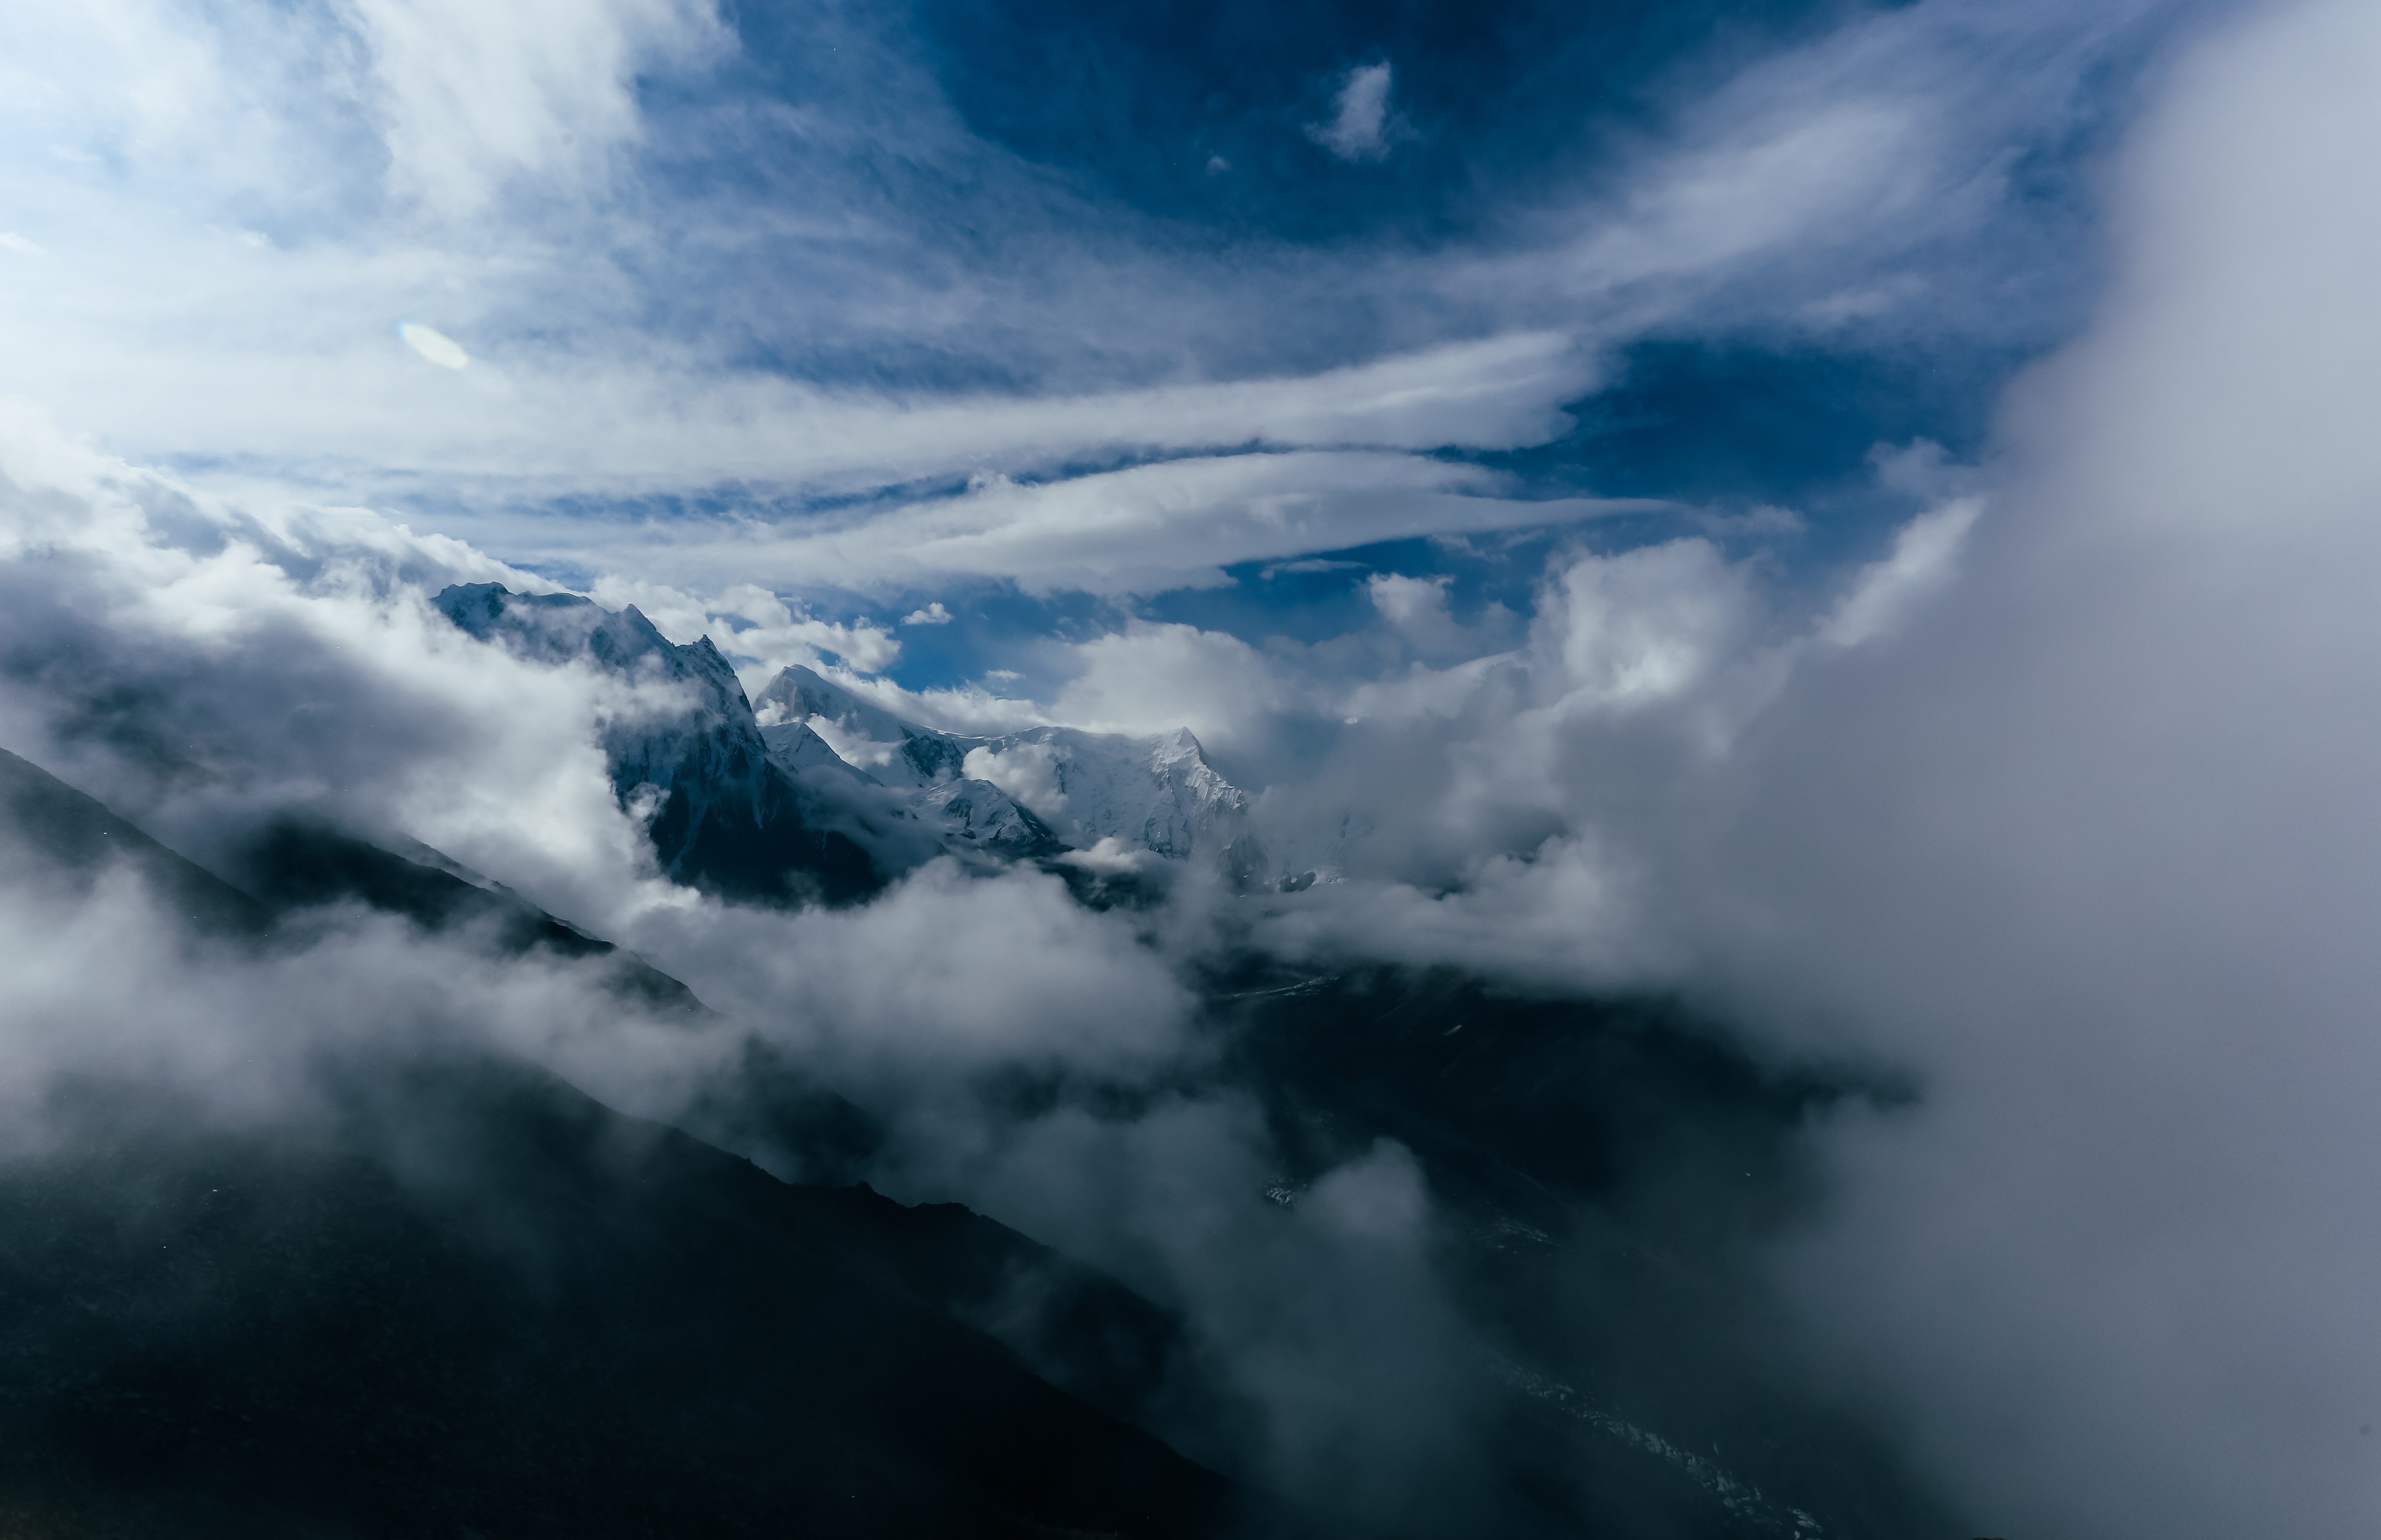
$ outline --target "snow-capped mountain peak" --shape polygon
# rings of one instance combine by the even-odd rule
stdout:
[[[762,692],[755,707],[764,724],[803,724],[847,764],[887,786],[921,789],[959,776],[968,748],[983,740],[942,733],[905,721],[801,666],[784,668]]]
[[[580,595],[516,595],[499,584],[449,586],[432,603],[468,634],[550,664],[584,660],[639,681],[656,680],[678,686],[675,705],[607,720],[600,734],[615,791],[624,807],[650,808],[649,831],[662,871],[683,881],[740,896],[782,898],[808,889],[836,897],[858,896],[883,880],[867,852],[845,832],[823,825],[822,812],[798,781],[776,766],[734,671],[706,637],[684,647],[669,642],[634,605],[612,612]]]
[[[1105,837],[1174,859],[1221,852],[1239,837],[1249,798],[1215,770],[1189,728],[1141,738],[1045,725],[995,737],[945,733],[899,717],[806,667],[785,668],[760,694],[758,706],[769,735],[788,735],[799,724],[846,765],[885,785],[907,789],[922,814],[950,803],[937,789],[962,779],[995,788],[1068,844],[1090,848]]]
[[[707,638],[673,644],[633,605],[613,612],[578,594],[519,595],[494,583],[452,586],[433,602],[465,632],[549,664],[584,661],[641,682],[677,685],[665,702],[604,723],[601,739],[622,805],[648,809],[656,855],[665,871],[699,885],[766,897],[825,879],[829,893],[856,894],[946,850],[970,860],[1040,858],[1104,842],[1175,860],[1205,858],[1238,876],[1253,846],[1241,835],[1248,798],[1215,771],[1189,729],[1140,738],[1047,726],[994,737],[946,733],[905,719],[806,667],[786,667],[750,703],[730,665]]]

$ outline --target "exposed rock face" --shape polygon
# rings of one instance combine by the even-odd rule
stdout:
[[[958,777],[913,793],[911,803],[946,831],[947,837],[977,842],[982,849],[1013,860],[1056,854],[1067,848],[1046,825],[999,788],[983,780]]]
[[[789,725],[798,724],[832,732],[834,752],[883,785],[915,790],[959,776],[968,750],[990,739],[943,733],[902,719],[799,665],[783,669],[760,694],[756,706],[764,720]]]
[[[799,727],[849,765],[885,786],[908,789],[920,812],[951,805],[936,789],[960,778],[991,783],[1065,844],[1087,848],[1106,837],[1178,861],[1198,856],[1221,862],[1240,833],[1249,798],[1209,765],[1199,741],[1187,728],[1141,738],[1048,726],[999,736],[950,735],[903,719],[802,666],[783,669],[758,699],[765,734],[790,734]]]
[[[739,898],[858,898],[881,886],[885,877],[859,841],[836,827],[798,781],[774,761],[734,672],[706,637],[684,647],[670,643],[634,605],[615,613],[576,594],[520,595],[491,583],[450,586],[433,602],[459,627],[475,636],[553,664],[583,659],[636,682],[664,686],[668,706],[607,723],[602,739],[615,791],[626,807],[650,806],[650,833],[662,871],[678,881]]]
[[[601,741],[621,805],[645,813],[662,871],[679,881],[739,898],[857,898],[937,854],[1001,861],[1038,859],[1110,840],[1175,861],[1205,860],[1239,882],[1253,850],[1243,828],[1249,798],[1215,770],[1188,729],[1142,739],[1048,726],[995,737],[946,733],[903,719],[803,666],[785,668],[754,703],[748,702],[733,670],[706,637],[683,646],[669,642],[634,605],[613,612],[574,594],[521,595],[492,583],[451,586],[434,603],[466,632],[543,662],[586,662],[653,691],[665,703],[606,722]]]

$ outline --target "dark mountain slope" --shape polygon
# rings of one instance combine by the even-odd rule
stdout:
[[[949,1316],[953,1216],[851,1192],[796,1189],[671,1130],[618,1116],[538,1072],[481,1063],[383,1071],[356,1082],[336,1125],[279,1134],[165,1133],[157,1108],[91,1104],[88,1138],[67,1151],[0,1169],[0,1529],[52,1535],[657,1535],[1181,1536],[1284,1532],[1246,1493],[1035,1376],[1010,1352]]]
[[[259,935],[271,925],[271,914],[252,898],[168,849],[98,801],[11,752],[0,749],[0,859],[21,878],[64,879],[69,887],[85,892],[102,872],[120,862],[138,872],[160,902],[204,934]]]
[[[683,646],[669,642],[634,605],[612,613],[576,594],[515,595],[500,584],[449,586],[433,603],[466,633],[552,664],[582,658],[627,678],[673,688],[680,703],[653,716],[614,721],[604,730],[604,742],[615,791],[625,805],[654,798],[649,830],[663,872],[681,881],[734,898],[786,902],[813,898],[842,903],[874,893],[885,881],[860,842],[828,825],[836,815],[772,762],[740,683],[707,637]]]
[[[18,880],[46,881],[82,895],[111,866],[128,865],[163,906],[198,934],[263,938],[280,922],[320,906],[350,901],[404,916],[432,933],[473,929],[493,950],[516,957],[540,947],[572,959],[604,959],[617,989],[652,1008],[697,1012],[704,1009],[687,986],[605,941],[582,934],[494,882],[466,880],[458,865],[423,846],[412,861],[324,824],[285,818],[234,844],[225,867],[236,885],[171,850],[118,813],[21,758],[0,749],[0,857]]]
[[[484,944],[505,955],[518,956],[542,949],[568,958],[606,959],[617,989],[653,1008],[702,1012],[704,1008],[686,985],[607,942],[580,932],[495,882],[467,880],[452,862],[427,847],[415,848],[420,860],[408,859],[327,825],[284,818],[238,845],[226,870],[279,917],[329,904],[351,902],[404,916],[433,934],[474,930]]]
[[[0,1167],[0,1534],[539,1533],[541,1526],[602,1534],[1215,1534],[1258,1523],[1243,1495],[1117,1420],[1197,1391],[1178,1322],[1115,1282],[957,1204],[908,1208],[862,1188],[794,1187],[675,1131],[618,1117],[538,1071],[483,1063],[429,1069],[382,1064],[339,1073],[341,1117],[293,1132],[207,1134],[156,1100],[77,1088],[59,1118],[83,1134],[46,1158]],[[328,903],[360,903],[513,955],[542,949],[617,970],[645,1001],[710,1017],[679,984],[421,849],[413,862],[322,825],[283,821],[237,849],[233,874],[265,901],[228,886],[34,765],[0,756],[0,845],[9,877],[86,897],[100,872],[126,862],[203,927],[265,947],[304,943],[304,915]],[[758,1043],[689,1110],[698,1125],[806,1172],[849,1170],[879,1137],[866,1115]]]
[[[1222,993],[1216,1006],[1241,1082],[1263,1101],[1287,1165],[1276,1197],[1294,1204],[1306,1179],[1387,1137],[1412,1149],[1450,1223],[1440,1240],[1440,1266],[1503,1362],[1488,1369],[1509,1391],[1496,1446],[1519,1517],[1502,1532],[1711,1539],[1884,1540],[1965,1533],[1909,1476],[1886,1430],[1862,1424],[1814,1387],[1809,1364],[1790,1358],[1768,1293],[1763,1250],[1811,1214],[1825,1192],[1802,1135],[1808,1121],[1849,1102],[1894,1103],[1908,1088],[1842,1067],[1784,1069],[1755,1060],[1711,1023],[1663,999],[1520,998],[1453,971],[1354,970],[1337,976]]]

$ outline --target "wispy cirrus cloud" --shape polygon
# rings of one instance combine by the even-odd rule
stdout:
[[[277,29],[238,8],[202,17],[131,9],[43,20],[27,30],[5,177],[22,238],[58,253],[0,302],[14,346],[4,382],[116,447],[259,492],[477,509],[753,484],[858,491],[976,470],[1022,476],[1101,458],[1273,446],[1506,449],[1545,443],[1570,427],[1562,407],[1597,390],[1611,349],[1649,332],[1813,317],[1902,331],[1948,314],[1931,271],[2015,208],[1998,165],[2073,116],[2082,73],[2127,45],[2132,8],[2073,21],[2034,6],[2000,18],[1943,0],[1829,32],[1678,111],[1668,138],[1555,184],[1450,241],[1307,248],[1264,238],[1186,248],[1141,214],[1099,205],[968,131],[892,40],[818,17],[799,20],[840,72],[797,103],[758,89],[739,39],[705,6],[642,0],[498,19],[383,0],[299,12]],[[1348,76],[1338,123],[1393,139],[1386,63]],[[401,319],[454,337],[474,367],[445,380],[391,343]],[[690,174],[759,143],[759,182],[728,197]],[[714,81],[699,109],[635,82]],[[867,157],[889,144],[903,180],[892,198]],[[60,89],[104,60],[103,90]],[[979,204],[954,203],[953,179],[983,189]]]
[[[1521,497],[1509,476],[1471,464],[1376,451],[1307,451],[1179,458],[1042,483],[980,476],[962,493],[849,516],[827,513],[769,520],[679,519],[664,543],[638,540],[643,561],[689,583],[714,582],[726,571],[765,572],[781,581],[861,592],[898,593],[970,581],[1003,581],[1031,594],[1068,591],[1117,596],[1226,584],[1225,566],[1377,541],[1453,532],[1485,532],[1662,510],[1649,500]]]

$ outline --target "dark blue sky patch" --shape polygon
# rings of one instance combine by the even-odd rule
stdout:
[[[1769,0],[1754,4],[1562,4],[1548,0],[1484,0],[1467,5],[1341,0],[1289,7],[1251,0],[1165,0],[1125,6],[1030,0],[922,0],[914,13],[935,73],[971,130],[1031,161],[1064,171],[1103,197],[1221,236],[1318,240],[1361,235],[1428,238],[1468,231],[1557,166],[1574,170],[1584,148],[1613,128],[1643,122],[1678,88],[1855,13],[1843,0]],[[1349,68],[1385,62],[1395,71],[1390,106],[1406,129],[1378,163],[1349,165],[1308,137],[1305,127],[1332,117],[1335,92]]]
[[[2033,354],[1974,348],[1843,352],[1676,341],[1647,341],[1627,350],[1611,387],[1569,408],[1578,425],[1557,441],[1517,452],[1466,457],[1519,472],[1532,490],[1677,500],[1725,516],[1768,505],[1792,508],[1809,523],[1798,559],[1819,563],[1862,557],[1912,510],[1908,496],[1878,487],[1871,452],[1924,438],[1940,445],[1954,461],[1972,461],[1984,451],[1999,392]],[[1660,519],[1622,520],[1603,532],[1607,536],[1670,523]]]
[[[1088,640],[1108,630],[1117,617],[1111,604],[1081,593],[1028,596],[1007,583],[970,583],[887,608],[888,616],[898,617],[930,602],[942,602],[955,618],[948,626],[900,626],[903,653],[888,674],[908,688],[918,690],[951,688],[980,682],[998,695],[1020,694],[1049,683],[1045,666],[1051,643]],[[1018,673],[1015,683],[987,677],[996,670]]]
[[[1227,569],[1235,581],[1230,587],[1179,591],[1154,597],[1138,607],[1145,618],[1227,632],[1259,647],[1276,638],[1309,646],[1374,626],[1380,620],[1367,586],[1375,575],[1447,579],[1447,610],[1459,624],[1479,625],[1492,605],[1526,616],[1548,554],[1559,544],[1577,540],[1586,526],[1574,522],[1464,540],[1409,539],[1319,553],[1297,560],[1242,564]]]
[[[1081,393],[1161,382],[1298,373],[1512,327],[1582,324],[1557,297],[1438,283],[1430,264],[1559,241],[1565,220],[1645,171],[1644,156],[1737,71],[1886,6],[1831,0],[1584,6],[1504,0],[1478,7],[1392,4],[1094,6],[925,0],[912,13],[836,13],[753,3],[735,13],[742,49],[706,83],[670,79],[646,84],[642,239],[610,253],[651,332],[702,340],[716,362],[831,385],[898,392]],[[1694,307],[1706,324],[1735,331],[1774,321],[1838,283],[1859,286],[1902,263],[1929,299],[1897,314],[1888,330],[2042,347],[2071,333],[2084,287],[2076,263],[2089,211],[2077,173],[2124,114],[2087,104],[2066,118],[2010,127],[2043,141],[2004,146],[1994,128],[1972,150],[1986,161],[2006,150],[2018,216],[1982,238],[1958,226],[1895,254],[1814,248],[1733,279]],[[1389,153],[1374,161],[1340,160],[1312,137],[1349,67],[1385,61],[1394,69]],[[2149,51],[2112,43],[2098,73],[2118,82]]]

